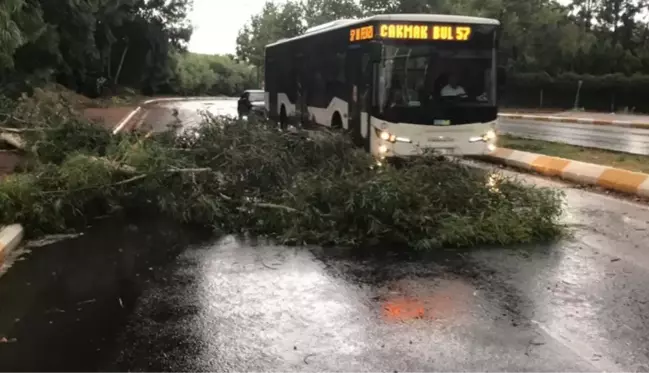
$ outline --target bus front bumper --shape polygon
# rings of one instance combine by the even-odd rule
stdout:
[[[396,125],[384,125],[380,128],[374,126],[372,133],[372,153],[380,158],[417,156],[427,151],[431,151],[444,155],[482,155],[487,154],[495,150],[497,137],[495,122],[488,122],[453,126],[427,126],[400,124]]]

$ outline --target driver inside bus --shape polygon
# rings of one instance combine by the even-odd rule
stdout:
[[[458,84],[458,79],[456,73],[451,73],[448,78],[448,84],[441,89],[440,96],[443,97],[467,97],[466,92],[463,87]]]

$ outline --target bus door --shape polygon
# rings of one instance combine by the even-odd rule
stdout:
[[[366,72],[369,61],[369,55],[360,44],[353,44],[347,49],[346,64],[346,75],[347,79],[349,117],[348,118],[348,129],[351,135],[354,144],[360,147],[365,147],[368,151],[370,146],[366,145],[368,135],[364,137],[362,120],[368,121],[367,101],[369,94],[369,81],[366,77]]]
[[[301,53],[296,55],[294,61],[296,85],[296,112],[297,126],[299,127],[308,122],[309,114],[307,103],[308,91],[308,83],[305,59],[304,55]]]

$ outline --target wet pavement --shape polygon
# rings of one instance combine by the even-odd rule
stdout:
[[[183,124],[183,127],[191,127],[199,124],[205,115],[237,117],[237,98],[221,98],[223,99],[205,100],[197,100],[177,102],[163,102],[156,104],[148,105],[146,115],[142,120],[140,127],[147,130],[160,131],[167,129],[169,125],[179,121]],[[177,116],[174,115],[174,110],[177,111]]]
[[[626,127],[553,122],[543,122],[524,120],[511,120],[501,119],[498,126],[502,132],[521,137],[547,141],[560,142],[574,145],[606,149],[634,154],[649,155],[649,129],[643,129]],[[157,131],[162,130],[170,123],[174,122],[173,109],[178,109],[178,117],[186,127],[198,124],[201,118],[197,113],[208,112],[213,115],[237,116],[237,99],[219,99],[217,100],[200,100],[185,102],[170,102],[153,105],[145,121],[145,127]],[[615,115],[616,119],[627,120],[629,116]]]
[[[629,127],[555,122],[544,122],[514,119],[499,119],[499,128],[502,132],[516,136],[526,138],[571,144],[580,146],[605,149],[636,154],[649,155],[649,129],[633,128]]]
[[[0,342],[0,370],[133,371],[579,371],[649,371],[649,229],[649,207],[576,188],[550,180],[524,175],[524,182],[563,189],[566,195],[565,223],[571,227],[574,235],[556,243],[512,248],[492,247],[464,252],[442,251],[421,257],[375,256],[335,249],[291,248],[231,236],[212,237],[169,223],[151,221],[129,225],[119,221],[102,221],[85,235],[29,250],[0,279]]]

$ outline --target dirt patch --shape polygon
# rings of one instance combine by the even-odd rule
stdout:
[[[15,153],[7,151],[0,151],[0,180],[4,179],[4,176],[13,172],[18,165],[20,161],[20,156]]]

